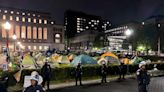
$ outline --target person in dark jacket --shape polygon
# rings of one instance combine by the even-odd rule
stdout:
[[[120,72],[119,73],[119,80],[123,79],[124,81],[125,79],[125,75],[127,71],[127,67],[122,61],[119,67]]]
[[[140,70],[139,68],[136,73],[137,74],[138,88],[138,92],[148,92],[148,89],[147,89],[150,82],[150,76],[147,71],[145,67],[146,63],[145,62],[141,62],[139,65]]]
[[[42,86],[45,87],[45,83],[47,82],[47,89],[50,90],[49,84],[50,84],[51,71],[51,67],[48,63],[48,61],[47,59],[44,65],[41,70],[41,74],[43,78]]]
[[[26,88],[24,92],[45,92],[41,85],[38,85],[39,79],[39,75],[34,75],[32,76],[31,77],[31,85],[30,86]]]
[[[77,85],[78,80],[79,80],[81,87],[82,85],[82,70],[81,63],[78,63],[78,64],[75,70],[75,75],[76,87]]]
[[[101,83],[105,83],[103,82],[107,83],[106,77],[107,75],[107,67],[105,63],[106,62],[104,62],[101,68],[101,76],[102,78]]]

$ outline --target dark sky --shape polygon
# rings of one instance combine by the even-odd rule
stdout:
[[[111,20],[112,23],[117,24],[126,22],[132,20],[141,20],[148,17],[152,15],[163,14],[164,14],[164,0],[0,0],[0,5],[2,6],[6,6],[18,8],[29,9],[43,11],[50,12],[55,19],[57,23],[62,24],[63,22],[64,11],[68,9],[71,9],[85,12],[91,14],[92,14],[104,17],[103,18]]]

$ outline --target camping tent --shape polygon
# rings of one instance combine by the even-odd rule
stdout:
[[[26,56],[25,54],[22,62],[23,68],[27,68],[32,69],[37,67],[35,62],[34,58],[33,58],[28,54],[26,54]]]
[[[70,62],[67,56],[60,56],[57,61],[58,63],[65,64],[70,64]]]
[[[132,64],[138,64],[145,59],[135,56],[137,57],[135,57],[131,60],[132,62]]]
[[[81,54],[83,55],[80,55],[74,58],[74,60],[70,63],[75,66],[79,64],[77,63],[81,63],[82,65],[85,64],[97,64],[97,63],[94,59],[87,55]]]
[[[69,55],[68,56],[69,60],[73,60],[76,56],[77,55],[71,54]]]
[[[51,57],[53,62],[57,62],[60,56],[61,55],[54,53],[56,54],[52,54]]]
[[[102,59],[99,59],[97,63],[100,65],[104,64],[102,63],[108,64],[108,61],[104,58],[100,58]]]
[[[103,53],[105,54],[101,55],[101,58],[105,58],[103,59],[107,60],[108,64],[120,64],[118,57],[114,54],[110,52],[106,52],[108,53]]]

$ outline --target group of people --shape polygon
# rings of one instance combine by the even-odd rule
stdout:
[[[41,75],[43,79],[43,82],[41,83],[39,83],[39,78],[40,78],[39,74],[35,71],[31,73],[31,84],[30,86],[26,88],[24,92],[45,92],[44,86],[45,88],[45,84],[47,81],[47,90],[50,90],[49,84],[50,85],[51,72],[51,68],[49,64],[47,63],[49,62],[45,62],[45,63],[41,70]],[[137,77],[138,85],[139,92],[147,92],[149,83],[150,83],[150,76],[147,71],[145,65],[147,64],[143,62],[142,61],[139,65],[139,68],[136,73]],[[75,69],[75,82],[76,80],[75,84],[77,87],[78,83],[78,79],[80,83],[80,86],[82,86],[82,75],[83,73],[81,63],[78,63],[77,67]],[[107,83],[107,79],[105,78],[107,78],[108,68],[106,64],[104,63],[103,63],[100,69],[101,69],[101,76],[102,78],[101,83]],[[121,63],[119,67],[120,70],[119,75],[119,80],[125,80],[125,76],[127,68],[127,66],[122,63]]]

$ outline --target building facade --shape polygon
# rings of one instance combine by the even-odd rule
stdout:
[[[1,23],[0,30],[0,49],[2,52],[2,49],[6,47],[6,39],[9,38],[9,49],[12,50],[16,50],[20,49],[25,50],[25,49],[32,50],[46,50],[49,48],[53,49],[54,48],[62,50],[64,49],[64,27],[59,25],[56,25],[54,20],[51,17],[50,13],[41,12],[26,10],[12,8],[0,7],[0,25]],[[9,30],[4,29],[4,28],[3,24],[7,22],[9,22],[11,27]],[[17,39],[12,39],[13,35],[17,35],[16,36]],[[20,42],[19,43],[19,44],[16,43]]]
[[[87,30],[89,34],[91,31],[95,33],[99,32],[103,32],[111,27],[111,23],[109,21],[105,20],[104,20],[99,16],[92,15],[81,12],[69,10],[65,12],[64,23],[65,30],[67,41],[67,43],[68,47],[72,48],[75,48],[73,47],[70,46],[75,46],[77,44],[81,43],[85,43],[89,42],[89,40],[85,42],[84,41],[82,42],[74,43],[77,42],[71,39],[84,39],[85,39],[85,35],[86,32],[87,34]],[[76,48],[80,48],[81,46],[77,47],[75,47]],[[84,36],[81,36],[83,35],[84,35]],[[84,38],[83,38],[81,37],[84,37]]]

